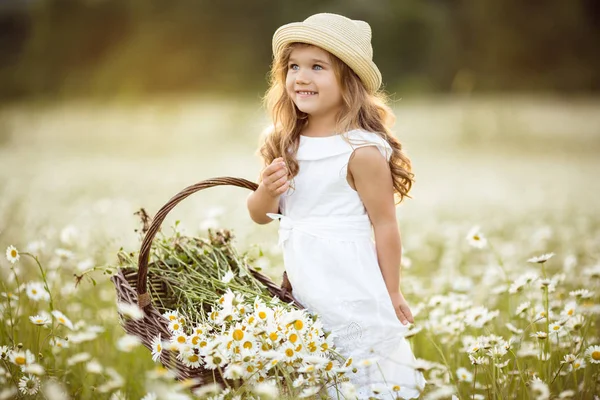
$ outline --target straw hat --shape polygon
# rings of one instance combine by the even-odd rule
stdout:
[[[319,13],[309,17],[302,22],[294,22],[279,27],[274,34],[272,42],[273,53],[276,57],[287,44],[294,42],[313,44],[330,52],[346,63],[360,78],[369,92],[374,93],[380,87],[382,80],[380,71],[372,60],[373,52],[371,42],[371,28],[369,24],[360,20],[353,20],[338,14],[326,13]]]

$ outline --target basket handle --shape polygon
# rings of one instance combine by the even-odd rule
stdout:
[[[170,211],[180,202],[192,194],[198,191],[215,186],[231,185],[246,188],[255,191],[259,185],[243,178],[225,177],[218,177],[199,182],[184,189],[170,199],[157,213],[153,219],[151,224],[143,239],[138,259],[138,272],[136,289],[138,296],[138,305],[142,309],[151,304],[150,294],[147,291],[147,278],[149,254],[153,240],[162,223]]]

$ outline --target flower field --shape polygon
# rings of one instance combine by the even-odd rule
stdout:
[[[79,102],[51,105],[17,105],[0,109],[0,316],[0,399],[163,399],[322,398],[325,394],[321,379],[338,377],[375,364],[376,360],[333,360],[333,343],[315,319],[271,299],[236,293],[240,273],[220,270],[215,278],[223,295],[213,297],[217,305],[205,321],[195,320],[181,310],[165,311],[172,340],[156,337],[150,350],[122,329],[118,318],[140,319],[142,310],[118,302],[111,278],[118,263],[117,253],[138,253],[140,244],[140,207],[153,214],[182,188],[208,178],[228,175],[256,181],[261,167],[255,152],[264,119],[257,102],[176,98],[140,104],[98,104]],[[397,134],[413,163],[416,180],[410,199],[396,209],[403,243],[401,288],[416,319],[408,339],[428,382],[421,399],[592,399],[600,390],[600,212],[598,172],[600,168],[600,102],[593,99],[502,98],[460,99],[422,99],[397,105]],[[162,235],[207,236],[207,229],[232,229],[236,246],[252,265],[279,283],[284,270],[277,242],[277,223],[259,226],[250,221],[245,205],[247,190],[220,186],[196,193],[175,208],[162,225]],[[190,367],[204,366],[244,383],[236,386],[199,386],[192,381],[177,382],[159,362],[163,351],[177,351],[180,360]],[[354,398],[354,387],[344,382],[339,398]],[[393,387],[373,387],[373,399],[394,391]],[[200,297],[203,288],[185,288]]]

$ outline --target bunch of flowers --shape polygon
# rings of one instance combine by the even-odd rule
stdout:
[[[268,382],[285,389],[292,398],[312,396],[324,390],[326,386],[348,381],[347,375],[356,371],[351,358],[345,359],[335,351],[331,332],[324,331],[318,316],[295,308],[274,298],[266,303],[258,297],[249,302],[242,294],[229,290],[214,304],[206,322],[193,323],[177,311],[168,311],[164,315],[169,321],[170,339],[164,342],[160,335],[154,338],[152,345],[152,356],[156,362],[164,351],[173,351],[187,367],[217,370],[224,378],[239,383],[231,395],[242,393],[258,384]]]

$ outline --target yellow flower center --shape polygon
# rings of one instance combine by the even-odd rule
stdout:
[[[478,235],[474,235],[473,238],[475,240],[480,240],[480,237]]]
[[[215,364],[220,364],[222,360],[221,358],[217,356],[218,357],[214,357],[213,360]]]
[[[194,354],[188,357],[188,361],[193,362],[197,362],[199,359],[198,355]]]
[[[186,339],[184,336],[178,336],[177,341],[180,343],[185,343]]]
[[[248,341],[246,341],[245,343],[244,341],[243,347],[247,349],[251,349],[252,347],[252,342]]]
[[[200,339],[198,336],[194,336],[191,341],[193,343],[191,344],[197,345]]]
[[[37,294],[37,290],[36,289],[32,289],[32,293],[35,294]]]
[[[294,355],[294,350],[289,348],[285,350],[285,352],[286,356],[291,357]]]
[[[554,329],[555,331],[560,329],[560,326],[557,325],[553,327],[553,331]]]
[[[180,327],[179,324],[174,324],[173,326],[173,330],[177,331],[177,329],[178,331]]]
[[[272,341],[276,341],[278,338],[278,336],[276,332],[272,332],[269,336],[269,337]]]
[[[66,322],[66,320],[62,317],[60,317],[59,320],[60,323],[65,324]]]
[[[161,352],[162,348],[162,347],[159,343],[157,346],[157,351],[160,352]]]
[[[25,357],[21,356],[17,356],[16,358],[15,356],[15,363],[18,365],[24,365],[26,361]]]
[[[174,315],[170,315],[169,317],[169,321],[170,320],[172,321],[176,319],[176,316]]]
[[[296,320],[294,323],[294,325],[295,329],[300,330],[302,329],[304,325],[302,320]]]
[[[401,390],[399,389],[401,389],[399,385],[395,385],[392,387],[393,391],[397,392]]]
[[[11,249],[11,257],[16,258],[17,254],[17,251],[13,249],[12,251]]]
[[[295,343],[297,341],[298,337],[294,332],[293,334],[291,334],[289,338],[290,342]]]
[[[266,312],[262,311],[261,310],[258,314],[259,318],[264,319],[265,319],[267,315],[266,316]]]
[[[595,360],[600,360],[600,351],[597,350],[597,351],[592,352],[591,357]]]
[[[244,336],[244,332],[240,329],[235,329],[233,333],[233,336],[234,340],[240,341],[242,340]]]
[[[333,367],[333,363],[330,361],[327,365],[325,369],[326,371],[330,371]]]

